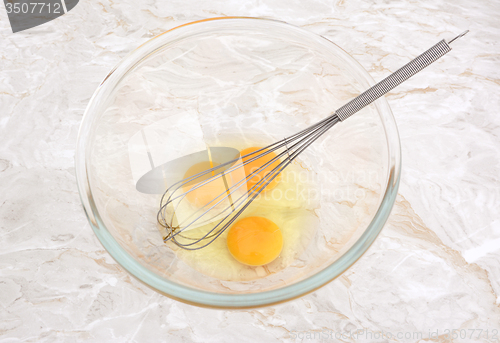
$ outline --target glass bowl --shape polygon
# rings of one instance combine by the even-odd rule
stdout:
[[[202,269],[163,241],[156,220],[159,204],[158,195],[139,192],[136,187],[139,179],[159,162],[166,151],[181,153],[193,135],[201,134],[203,143],[212,146],[228,145],[231,140],[242,146],[253,137],[263,144],[279,140],[322,119],[374,83],[368,73],[347,53],[329,40],[300,28],[274,20],[238,17],[209,19],[180,26],[151,39],[133,51],[108,74],[91,99],[80,128],[76,154],[77,180],[82,203],[94,232],[105,248],[118,263],[135,277],[158,292],[180,301],[200,306],[224,308],[242,308],[269,305],[299,297],[324,285],[349,268],[369,247],[383,227],[394,203],[400,179],[400,144],[395,122],[386,100],[381,98],[344,122],[337,124],[301,154],[296,164],[307,171],[305,177],[315,191],[307,196],[313,205],[308,210],[315,222],[303,227],[310,235],[299,240],[301,247],[281,268],[256,267],[245,271],[256,277],[228,279]],[[189,124],[194,117],[194,130]]]

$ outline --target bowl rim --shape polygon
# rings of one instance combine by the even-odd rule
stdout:
[[[100,84],[91,98],[83,116],[78,135],[75,157],[76,179],[82,205],[91,227],[101,243],[116,262],[141,282],[158,292],[176,300],[193,305],[204,307],[232,309],[262,307],[284,302],[297,298],[314,291],[333,280],[345,271],[359,259],[374,241],[382,229],[389,216],[397,195],[401,171],[401,151],[398,130],[391,110],[385,98],[381,97],[375,103],[379,113],[384,113],[383,123],[386,134],[389,167],[385,191],[377,211],[365,230],[353,245],[338,259],[323,269],[304,280],[279,288],[258,293],[238,294],[224,294],[194,289],[174,282],[156,274],[139,263],[115,240],[104,224],[93,199],[87,169],[88,152],[85,144],[90,133],[92,119],[92,110],[98,100],[106,97],[106,85],[113,79],[118,83],[125,72],[144,58],[143,52],[155,44],[159,38],[182,28],[207,22],[232,20],[253,22],[262,21],[300,31],[325,40],[332,44],[344,58],[348,60],[370,86],[376,84],[366,70],[348,53],[326,38],[286,22],[272,19],[247,17],[217,17],[190,22],[173,28],[145,42],[125,56],[108,74]],[[388,129],[393,135],[387,134]]]

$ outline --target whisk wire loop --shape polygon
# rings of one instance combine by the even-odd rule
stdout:
[[[221,210],[212,218],[216,217],[232,208],[229,214],[220,221],[219,224],[206,233],[200,240],[208,238],[213,231],[221,224],[237,209],[244,204],[248,194],[250,195],[250,199],[241,211],[236,214],[236,217],[255,199],[266,186],[280,174],[283,169],[291,163],[296,156],[338,121],[335,116],[323,121],[323,126],[314,126],[304,140],[297,142],[260,167],[236,184],[228,188],[228,190],[223,192],[199,209],[188,218],[189,219],[202,210],[206,210],[203,213],[190,222],[184,225],[180,224],[180,228],[175,232],[171,232],[164,240],[173,239],[175,242],[175,237],[188,228],[202,217],[208,213],[224,200],[224,197],[207,209],[205,208],[224,194],[229,195],[233,193],[240,187],[240,183],[246,184],[246,181],[254,177],[268,165],[280,160],[285,155],[289,155],[284,160],[248,190],[247,194],[241,196],[230,204],[231,205]],[[172,225],[164,225],[165,221],[163,216],[159,221],[161,225],[167,228],[172,227]],[[183,244],[183,248],[198,243],[193,241],[193,243]],[[264,151],[255,158],[259,158],[269,153]],[[233,221],[225,224],[222,230],[225,230]],[[162,206],[161,216],[168,204]],[[242,165],[249,163],[246,160]],[[183,198],[187,192],[181,195]],[[253,155],[248,153],[246,156]],[[261,152],[266,149],[260,149]]]
[[[299,154],[317,139],[325,132],[338,122],[338,117],[332,117],[330,121],[325,122],[323,126],[305,139],[299,147],[294,151],[277,166],[252,187],[250,188],[248,192],[250,196],[247,201],[241,201],[236,208],[243,206],[236,214],[232,215],[233,211],[227,215],[221,220],[210,230],[204,235],[193,242],[189,243],[182,243],[174,237],[180,233],[174,233],[167,239],[172,239],[176,244],[187,250],[197,250],[203,248],[212,242],[222,234],[239,216],[253,201],[269,183],[273,181]],[[211,240],[202,245],[198,245],[192,249],[191,246],[197,244],[206,238],[212,238]],[[181,229],[181,232],[191,225],[193,223],[189,223],[186,227]],[[218,228],[220,229],[213,234],[211,233]],[[287,153],[286,150],[279,155]],[[225,224],[219,228],[219,227],[223,222]]]

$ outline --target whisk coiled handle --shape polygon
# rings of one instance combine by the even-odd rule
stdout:
[[[450,51],[452,51],[448,43],[444,39],[408,63],[378,83],[335,111],[335,115],[342,121],[346,119],[391,90],[417,73]]]

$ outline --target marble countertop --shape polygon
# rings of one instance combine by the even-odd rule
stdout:
[[[56,341],[123,342],[241,342],[320,341],[449,342],[448,334],[457,341],[500,341],[500,114],[500,3],[486,0],[384,1],[284,1],[102,1],[82,1],[69,13],[47,24],[12,34],[4,7],[0,8],[0,342],[52,342]],[[424,77],[413,78],[387,96],[398,124],[403,152],[403,169],[399,195],[387,225],[363,257],[342,275],[318,291],[284,304],[258,309],[233,311],[204,309],[173,301],[140,284],[115,263],[92,232],[81,206],[75,180],[74,156],[77,133],[85,108],[96,87],[112,67],[132,49],[163,31],[194,20],[233,15],[281,19],[330,38],[357,59],[378,81],[444,37],[448,39],[469,28],[470,33],[452,46],[453,50]]]

